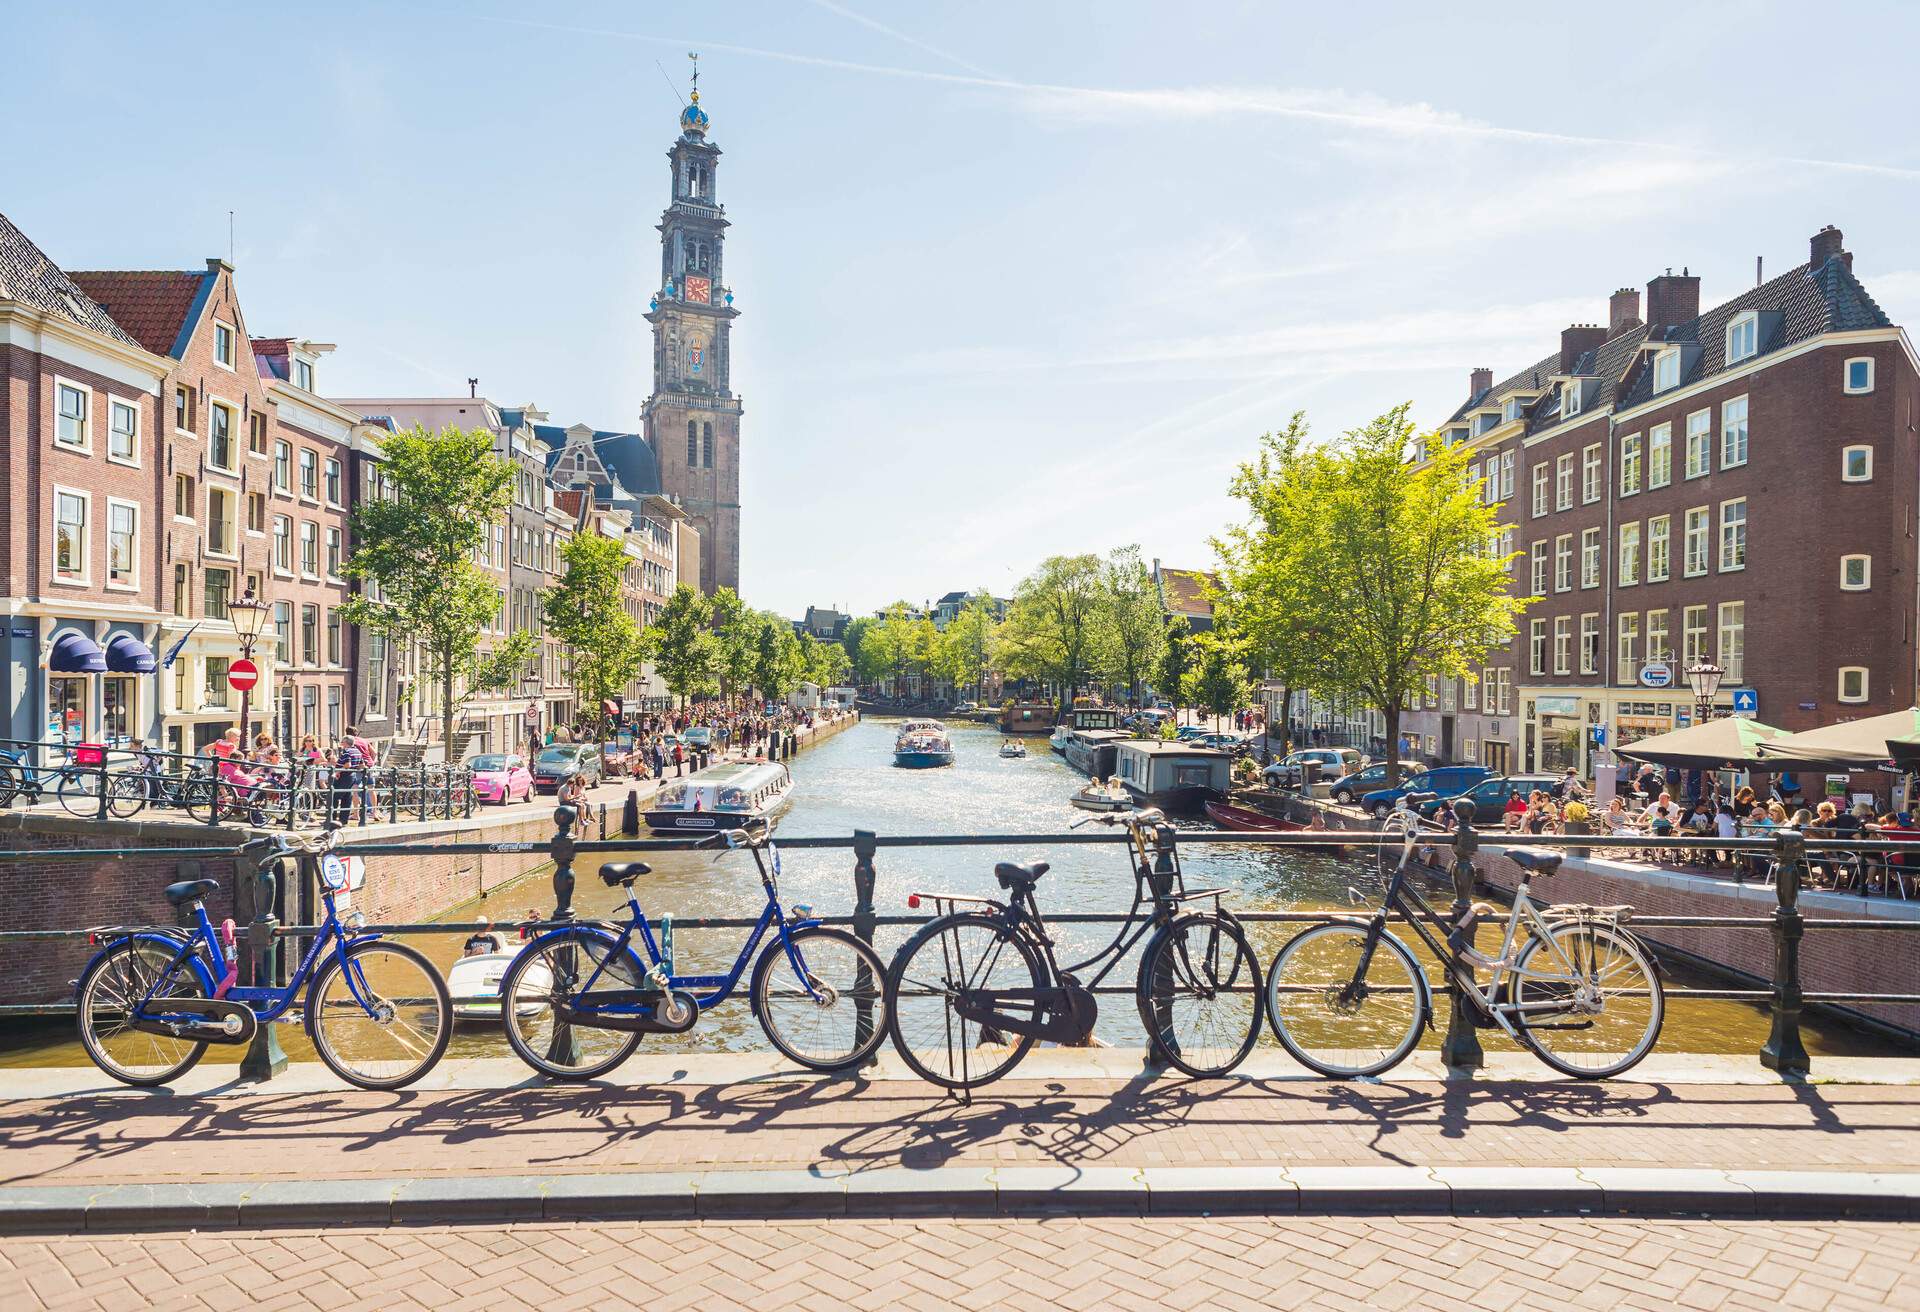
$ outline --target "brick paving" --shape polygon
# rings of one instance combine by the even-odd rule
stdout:
[[[1906,1086],[1607,1084],[1517,1082],[1342,1084],[1311,1081],[1136,1082],[1111,1079],[1005,1081],[979,1093],[970,1107],[939,1098],[917,1081],[775,1077],[727,1084],[541,1085],[374,1094],[349,1090],[211,1095],[122,1091],[0,1102],[0,1185],[42,1185],[318,1178],[430,1177],[657,1170],[800,1169],[839,1175],[880,1167],[994,1166],[1636,1166],[1774,1170],[1888,1170],[1920,1164],[1920,1088]]]
[[[1215,1220],[1108,1220],[591,1223],[409,1229],[276,1231],[242,1236],[169,1233],[9,1242],[0,1246],[0,1307],[49,1309],[432,1308],[447,1312],[535,1305],[553,1311],[644,1304],[655,1312],[722,1306],[774,1310],[1050,1308],[1175,1309],[1468,1309],[1491,1312],[1570,1308],[1738,1310],[1920,1308],[1920,1225],[1864,1222],[1811,1223],[1719,1220],[1501,1219],[1484,1221],[1337,1217]]]

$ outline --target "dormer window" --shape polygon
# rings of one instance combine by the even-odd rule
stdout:
[[[1503,410],[1504,421],[1512,421],[1521,419],[1523,410],[1523,401],[1516,397],[1506,400]]]
[[[292,364],[292,381],[297,388],[309,392],[313,392],[313,364],[306,360],[296,358]]]
[[[1561,411],[1564,418],[1580,413],[1582,399],[1580,381],[1572,380],[1563,384],[1563,395]]]
[[[1728,325],[1726,341],[1726,362],[1731,365],[1757,355],[1757,315],[1752,311],[1738,316]]]
[[[1493,414],[1482,414],[1475,417],[1473,432],[1477,435],[1485,433],[1495,426],[1500,421],[1498,416]]]
[[[1655,357],[1653,368],[1653,392],[1658,393],[1678,387],[1680,379],[1680,353],[1676,348],[1660,351]]]

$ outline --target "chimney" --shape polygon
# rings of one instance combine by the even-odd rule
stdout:
[[[1609,300],[1609,336],[1616,335],[1625,329],[1635,326],[1640,322],[1640,296],[1637,288],[1623,288],[1615,291]]]
[[[1654,327],[1668,327],[1688,323],[1699,316],[1699,279],[1683,268],[1682,274],[1676,276],[1669,271],[1651,280],[1647,287],[1647,322]]]
[[[1470,396],[1477,396],[1491,388],[1492,384],[1492,373],[1490,368],[1481,367],[1473,369],[1470,374]]]
[[[1561,337],[1560,373],[1571,373],[1575,363],[1581,355],[1600,346],[1610,336],[1607,330],[1594,325],[1573,325],[1563,330]]]
[[[1846,257],[1843,247],[1843,235],[1835,226],[1827,225],[1812,236],[1810,243],[1810,270],[1817,273],[1834,256]],[[1850,257],[1846,260],[1850,268]]]

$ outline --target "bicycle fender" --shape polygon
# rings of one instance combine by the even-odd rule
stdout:
[[[185,931],[150,929],[123,934],[100,947],[89,959],[75,980],[74,991],[77,1001],[79,983],[100,959],[123,944],[132,941],[150,942],[165,948],[171,956],[190,940]],[[190,953],[187,958],[205,995],[211,998],[218,986],[200,952]]]
[[[381,933],[363,933],[345,940],[344,947],[337,942],[329,954],[315,962],[303,995],[302,1006],[302,1023],[305,1031],[311,1039],[318,981],[334,959],[343,959],[343,954],[362,944],[382,939],[387,936]]]

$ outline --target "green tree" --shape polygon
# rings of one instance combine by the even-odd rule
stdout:
[[[1221,626],[1217,610],[1215,629],[1196,635],[1194,643],[1199,653],[1198,663],[1188,672],[1189,700],[1216,717],[1230,714],[1246,702],[1250,684],[1250,676],[1243,658],[1247,645],[1245,639]]]
[[[884,668],[879,647],[869,643],[868,639],[881,622],[879,618],[872,616],[861,616],[851,620],[839,643],[848,656],[848,667],[861,684],[872,684],[884,675]]]
[[[805,670],[800,641],[789,621],[771,613],[758,613],[758,631],[755,638],[754,685],[766,699],[784,698],[804,676]]]
[[[563,574],[558,582],[541,594],[546,628],[570,651],[573,684],[605,740],[605,703],[621,696],[640,673],[645,660],[639,626],[623,605],[622,590],[627,559],[622,542],[585,529],[575,533],[562,549]]]
[[[1092,554],[1050,557],[1018,585],[1001,632],[1001,657],[1007,673],[1056,683],[1062,690],[1060,713],[1064,717],[1081,687],[1101,674],[1104,639],[1100,558]]]
[[[1157,590],[1135,544],[1116,549],[1102,565],[1100,578],[1102,603],[1105,612],[1103,628],[1112,673],[1125,685],[1130,699],[1136,701],[1159,662],[1166,639],[1163,610]]]
[[[716,672],[722,694],[730,699],[751,686],[758,657],[757,641],[760,627],[756,613],[750,610],[734,589],[722,586],[713,593],[711,600],[711,623],[717,642]]]
[[[501,599],[493,578],[474,560],[491,527],[508,510],[514,467],[494,452],[494,437],[488,430],[448,427],[432,433],[418,426],[385,439],[383,473],[395,495],[364,501],[351,517],[354,547],[344,567],[346,576],[364,587],[341,606],[342,619],[398,644],[417,644],[423,656],[421,675],[440,689],[442,740],[451,752],[455,719],[465,700],[493,680],[515,678],[532,652],[528,634],[499,645],[493,658],[482,658],[481,632],[498,614]]]
[[[986,677],[991,670],[994,647],[999,625],[995,618],[991,601],[983,591],[973,595],[940,635],[933,655],[935,672],[959,689],[971,688],[976,702],[982,696]]]
[[[1185,700],[1186,682],[1193,663],[1192,630],[1184,616],[1170,615],[1164,620],[1162,648],[1154,677],[1155,687],[1174,704],[1176,723]]]
[[[816,642],[812,652],[806,660],[809,680],[823,688],[845,686],[852,675],[853,665],[846,647],[837,642]]]
[[[1252,614],[1298,608],[1321,649],[1314,678],[1323,693],[1359,695],[1386,717],[1389,779],[1397,781],[1400,715],[1429,676],[1459,677],[1513,637],[1516,616],[1532,599],[1512,596],[1509,572],[1512,556],[1495,554],[1495,508],[1484,502],[1463,450],[1415,432],[1403,404],[1347,435],[1345,442],[1309,450],[1286,441],[1302,429],[1262,440],[1267,469],[1257,460],[1236,478],[1236,493],[1254,509],[1232,598],[1236,611]]]
[[[644,650],[669,690],[684,704],[689,697],[715,688],[721,646],[712,629],[712,608],[709,598],[685,583],[679,585],[653,623],[644,632]]]
[[[890,605],[877,624],[866,631],[861,640],[862,659],[871,660],[872,677],[891,679],[894,697],[904,696],[904,681],[909,674],[924,673],[932,654],[937,633],[929,619],[912,617],[910,606],[902,600]]]

